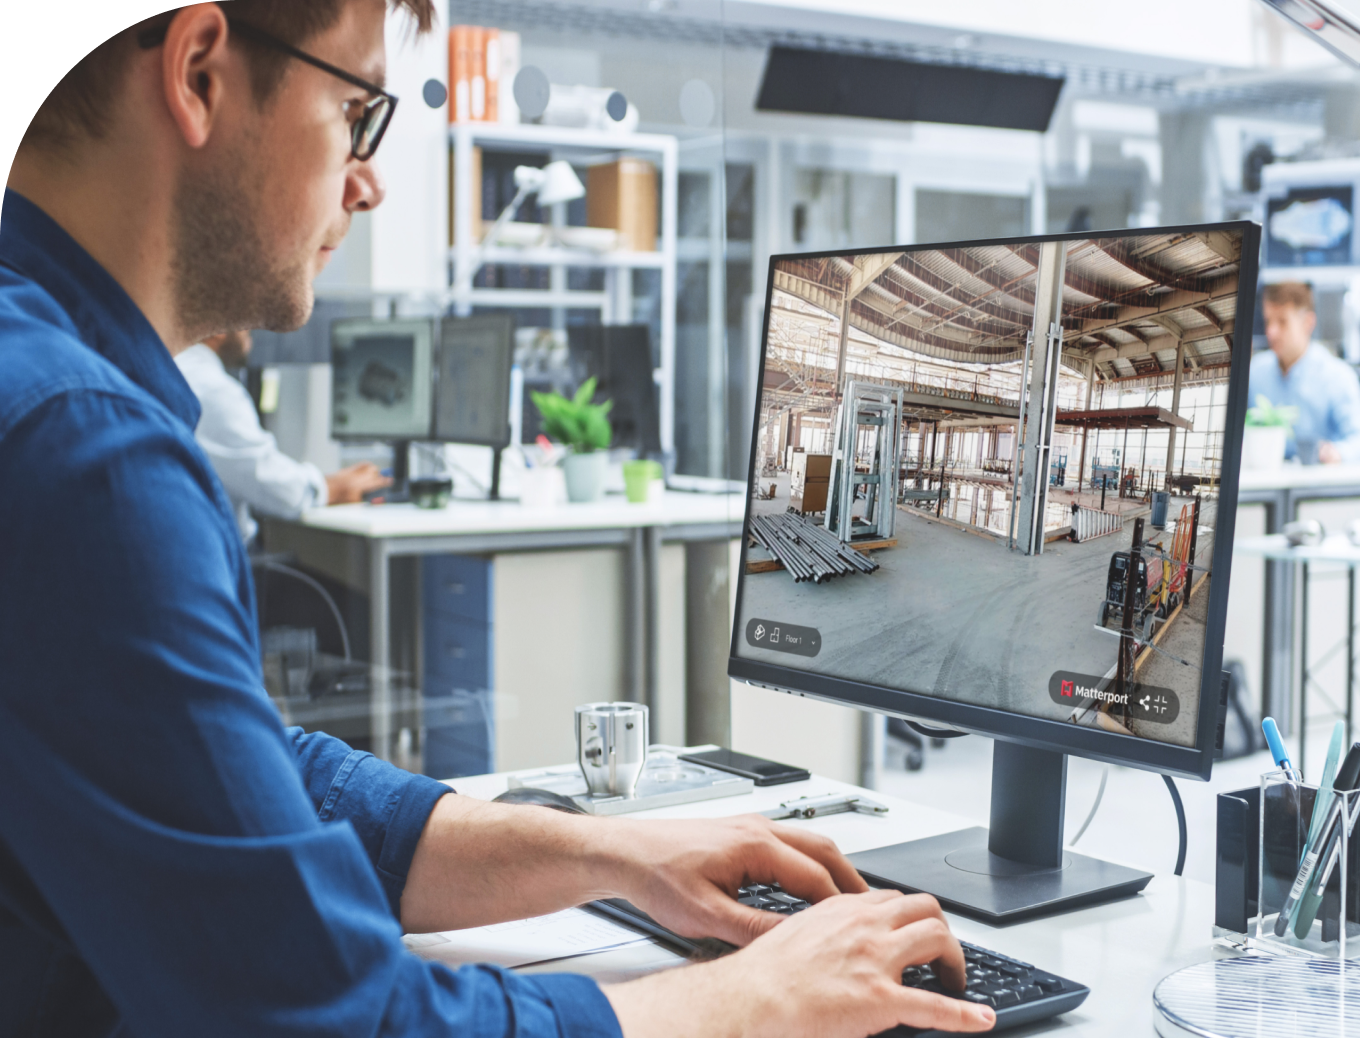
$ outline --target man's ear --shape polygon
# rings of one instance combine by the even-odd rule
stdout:
[[[198,148],[207,143],[219,111],[225,88],[224,78],[229,30],[224,12],[217,3],[200,3],[181,9],[169,25],[163,46],[162,63],[163,90],[168,112],[189,147]]]

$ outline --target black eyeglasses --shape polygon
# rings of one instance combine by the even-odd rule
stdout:
[[[231,30],[243,38],[277,50],[334,76],[375,96],[363,105],[351,128],[351,154],[354,159],[365,163],[373,157],[390,123],[399,99],[376,85],[305,52],[278,38],[246,22],[227,16],[227,21]],[[145,30],[138,35],[137,42],[142,49],[152,49],[164,43],[168,28],[167,24]]]

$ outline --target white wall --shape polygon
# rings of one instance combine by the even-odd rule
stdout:
[[[422,99],[423,83],[432,78],[447,83],[447,35],[440,30],[416,40],[407,32],[405,15],[396,12],[387,18],[388,72],[387,88],[400,99],[398,110],[384,138],[377,161],[388,190],[386,200],[371,215],[371,275],[373,289],[440,292],[447,288],[447,179],[448,175],[447,106],[431,110]]]
[[[934,0],[750,0],[773,6],[895,20],[958,29],[963,32],[1040,38],[1078,45],[1227,65],[1251,65],[1258,0],[1142,0],[1138,4],[1071,0],[951,0],[947,4]]]

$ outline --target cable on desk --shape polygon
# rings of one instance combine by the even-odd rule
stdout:
[[[352,657],[349,636],[342,614],[332,596],[320,583],[308,575],[291,567],[275,562],[265,562],[262,567],[269,571],[292,577],[311,587],[321,596],[328,606],[338,627],[345,661],[351,663]]]
[[[931,727],[912,720],[906,720],[905,723],[919,734],[932,738],[945,739],[964,737],[971,733],[948,729]]]
[[[1102,801],[1108,778],[1110,766],[1106,764],[1103,769],[1096,797],[1085,820],[1069,843],[1068,847],[1074,847],[1087,830],[1094,818]]]
[[[1186,817],[1183,803],[1177,787],[1170,775],[1163,774],[1162,777],[1167,787],[1176,810],[1179,834],[1179,842],[1178,855],[1174,873],[1177,877],[1182,875],[1186,856],[1188,839]]]

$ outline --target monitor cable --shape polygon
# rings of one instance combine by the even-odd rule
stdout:
[[[965,737],[971,733],[949,729],[931,727],[912,720],[906,720],[905,723],[919,734],[934,739],[947,739]]]
[[[339,633],[345,661],[352,662],[351,646],[346,625],[336,602],[323,585],[305,573],[280,563],[270,561],[263,564],[263,569],[291,577],[305,584],[317,592],[326,603],[336,623]]]
[[[1075,835],[1069,842],[1068,847],[1074,847],[1087,830],[1094,818],[1100,806],[1106,788],[1110,767],[1107,763],[1103,768],[1097,794],[1086,818]]]
[[[1176,811],[1179,835],[1178,857],[1173,875],[1182,876],[1186,857],[1188,840],[1187,825],[1184,805],[1178,789],[1170,775],[1163,774],[1162,777],[1171,796]]]

